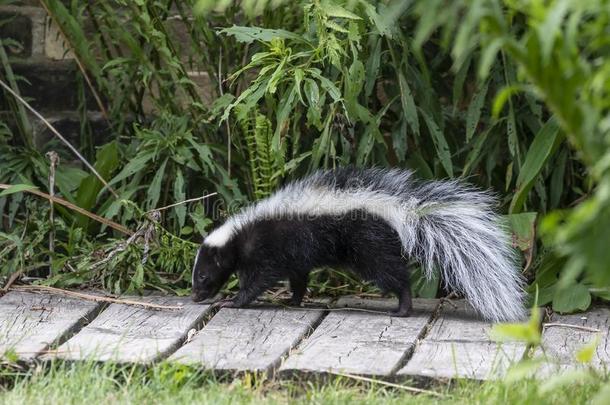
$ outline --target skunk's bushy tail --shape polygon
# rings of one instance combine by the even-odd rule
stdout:
[[[415,185],[411,191],[411,202],[407,203],[409,212],[403,233],[403,244],[408,254],[421,263],[430,278],[436,265],[440,269],[446,286],[464,295],[475,309],[479,311],[486,319],[497,322],[522,320],[525,316],[523,281],[517,269],[515,255],[508,239],[508,234],[498,215],[494,212],[495,198],[490,194],[470,187],[455,181],[438,181]]]
[[[494,210],[498,202],[491,193],[479,190],[458,181],[440,181],[424,182],[415,180],[410,171],[402,169],[361,169],[350,167],[320,172],[308,179],[311,184],[358,195],[362,199],[373,203],[362,203],[368,210],[384,217],[398,232],[406,255],[415,259],[424,267],[427,277],[431,278],[435,267],[439,268],[446,286],[464,295],[475,309],[487,319],[494,321],[512,321],[521,320],[525,317],[523,281],[516,266],[517,261],[509,240],[507,231]]]

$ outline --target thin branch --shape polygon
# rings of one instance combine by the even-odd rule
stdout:
[[[37,285],[20,285],[11,287],[10,290],[21,291],[44,292],[59,294],[71,297],[97,302],[103,302],[127,305],[138,306],[151,309],[162,310],[180,310],[184,308],[181,306],[155,304],[134,300],[114,298],[107,296],[103,296],[84,293],[47,286]]]
[[[0,296],[4,295],[11,287],[14,282],[23,274],[23,270],[19,270],[13,273],[12,273],[4,286],[0,291]]]
[[[370,378],[356,375],[338,372],[329,371],[328,373],[330,374],[344,377],[360,381],[366,381],[364,382],[374,383],[390,387],[405,390],[411,392],[423,394],[427,394],[432,396],[441,397],[447,397],[447,395],[438,392],[427,390],[405,385],[393,383],[387,381]]]
[[[601,332],[601,330],[596,328],[587,327],[583,326],[570,324],[560,323],[545,323],[544,325],[543,323],[543,328],[554,327],[559,327],[568,328],[585,331],[590,332],[597,333]]]
[[[187,203],[205,199],[213,196],[219,194],[216,192],[214,192],[203,196],[185,200],[180,202],[175,203],[170,205],[159,208],[156,208],[148,211],[144,214],[147,214],[164,210],[180,205]]]
[[[51,123],[47,120],[9,86],[4,81],[0,80],[0,85],[11,94],[31,112],[39,119],[67,146],[104,185],[118,200],[119,196],[115,190],[110,186],[90,163],[55,129]]]
[[[62,205],[75,211],[92,219],[110,227],[118,231],[127,235],[131,235],[134,233],[132,231],[122,225],[102,217],[90,212],[67,201],[61,198],[53,196],[53,197],[46,193],[40,191],[36,189],[30,189],[26,190],[23,190],[23,192],[27,192],[41,197],[49,200],[55,203]],[[0,184],[0,189],[9,189],[13,185]]]
[[[55,181],[56,169],[60,161],[59,155],[54,151],[50,151],[45,155],[50,159],[49,178],[49,194],[51,198],[49,200],[50,205],[49,218],[50,223],[49,236],[49,266],[48,279],[52,276],[53,261],[55,249],[55,233],[54,210],[53,197],[55,197]]]

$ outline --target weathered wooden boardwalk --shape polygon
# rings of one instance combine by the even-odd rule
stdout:
[[[395,300],[346,297],[328,305],[315,308],[284,308],[262,305],[241,309],[224,308],[216,310],[207,305],[194,304],[187,298],[157,296],[133,299],[156,304],[180,306],[174,310],[160,310],[120,304],[107,304],[32,292],[11,291],[0,298],[0,358],[9,351],[23,361],[59,359],[105,361],[149,364],[163,360],[222,371],[253,371],[285,376],[302,373],[309,374],[344,373],[385,378],[427,378],[444,379],[457,378],[488,379],[503,376],[509,365],[525,356],[526,346],[519,342],[495,343],[487,336],[492,325],[479,319],[464,301],[441,304],[438,300],[415,300],[413,316],[406,318],[395,318],[382,313],[396,305]],[[573,354],[594,338],[597,329],[600,339],[593,366],[604,369],[610,360],[610,308],[596,308],[585,314],[564,316],[552,315],[550,327],[543,328],[543,345],[549,361],[548,367],[563,368],[575,366]]]

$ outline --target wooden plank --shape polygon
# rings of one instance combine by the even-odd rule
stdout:
[[[186,338],[188,333],[200,323],[209,311],[209,305],[194,304],[189,298],[150,296],[146,297],[129,298],[136,300],[163,305],[179,305],[183,308],[179,310],[161,310],[118,304],[112,304],[101,313],[95,320],[58,348],[57,353],[51,356],[64,359],[75,360],[115,361],[121,363],[133,362],[140,363],[150,363],[160,359],[170,354],[179,347]]]
[[[370,313],[354,311],[332,311],[306,340],[301,343],[297,349],[293,350],[279,370],[284,373],[303,372],[338,372],[354,374],[389,376],[401,367],[430,320],[439,300],[414,300],[414,313],[408,318],[392,317],[386,314]],[[386,312],[397,308],[397,300],[389,299],[361,299],[353,297],[344,297],[337,302],[336,307],[361,308]]]
[[[266,307],[254,307],[245,309],[225,308],[221,309],[199,333],[187,344],[170,357],[170,361],[175,361],[186,364],[201,365],[206,368],[229,371],[269,371],[279,363],[280,359],[306,335],[310,333],[324,315],[324,310],[306,309],[282,309]]]
[[[415,349],[413,356],[407,363],[405,367],[397,373],[401,376],[410,376],[445,379],[458,378],[468,378],[480,380],[492,379],[503,375],[511,362],[518,361],[523,355],[526,349],[525,345],[519,342],[510,342],[498,344],[490,340],[488,336],[492,324],[479,318],[471,307],[464,300],[453,301],[458,308],[454,308],[448,304],[444,305],[428,334]]]
[[[540,371],[540,375],[546,375],[551,372],[561,369],[573,368],[578,366],[575,356],[578,350],[592,341],[599,334],[599,341],[591,365],[600,369],[607,368],[610,363],[610,340],[609,336],[610,324],[610,309],[599,307],[582,314],[563,315],[553,314],[550,320],[549,324],[558,324],[580,326],[586,328],[598,329],[600,333],[563,326],[551,326],[543,328],[542,345],[549,362]],[[536,355],[542,355],[542,351],[538,351]]]
[[[14,351],[20,359],[25,361],[33,359],[42,352],[59,343],[94,317],[101,307],[101,304],[89,301],[83,301],[58,295],[41,294],[26,292],[11,291],[0,298],[0,357],[8,351]]]

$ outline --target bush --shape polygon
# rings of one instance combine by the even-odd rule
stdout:
[[[108,0],[85,4],[45,0],[46,7],[67,38],[112,125],[115,137],[87,156],[118,192],[118,200],[94,177],[68,165],[60,165],[58,187],[62,197],[118,223],[131,226],[143,220],[142,212],[217,190],[217,197],[164,210],[161,225],[171,236],[198,242],[214,223],[243,203],[269,195],[279,184],[319,168],[350,164],[410,167],[424,178],[458,177],[501,193],[503,208],[512,227],[515,247],[522,251],[524,271],[540,304],[552,303],[555,309],[567,312],[588,307],[592,297],[609,298],[610,275],[605,269],[610,254],[604,243],[610,239],[609,109],[610,105],[609,9],[607,1],[570,2],[562,1],[429,1],[313,0],[294,2],[135,1]],[[48,165],[42,153],[31,146],[24,123],[14,134],[3,128],[0,182],[33,184],[48,190]],[[174,280],[160,279],[156,271],[175,274],[153,258],[141,277],[141,256],[135,255],[120,274],[107,267],[104,274],[87,276],[114,288],[188,287],[188,273]],[[19,206],[23,193],[0,198],[6,233],[4,254],[19,258],[14,237],[27,228],[19,243],[29,240],[33,223],[23,222],[29,213]],[[79,229],[93,249],[117,234],[63,209],[57,219],[69,230]],[[207,72],[213,100],[207,105],[188,72]],[[57,249],[52,255],[57,272],[69,274],[70,250]],[[178,18],[192,39],[187,43],[177,42],[169,27]],[[437,295],[438,280],[425,283],[416,276],[419,295]],[[40,239],[30,255],[42,261],[47,254]],[[1,267],[4,275],[17,269],[16,264]],[[16,122],[20,122],[19,108],[14,106]],[[93,35],[84,29],[95,26]],[[142,283],[126,282],[134,277]],[[11,74],[5,59],[6,76]]]

